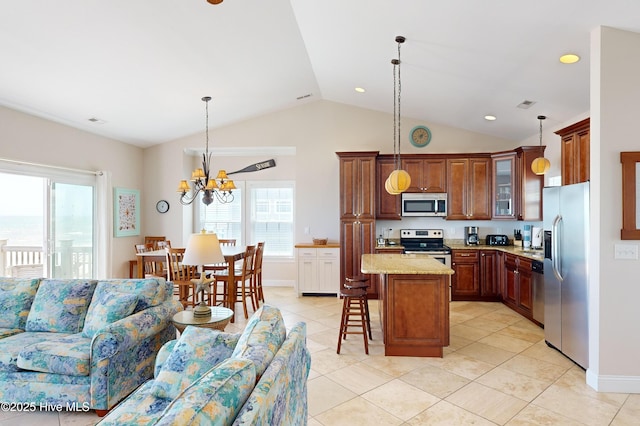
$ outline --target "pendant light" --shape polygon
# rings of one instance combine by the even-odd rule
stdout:
[[[543,156],[534,159],[531,165],[532,171],[537,175],[543,175],[549,170],[550,166],[550,161]],[[539,124],[539,142],[541,148],[542,146],[542,121],[546,119],[546,116],[540,115],[538,116]]]
[[[394,92],[394,124],[393,128],[394,150],[394,169],[385,182],[385,188],[388,193],[392,195],[398,195],[405,191],[409,188],[411,181],[410,175],[405,170],[401,169],[400,142],[401,130],[400,124],[401,118],[401,112],[400,105],[401,97],[400,52],[402,43],[406,40],[404,36],[397,36],[395,40],[398,44],[398,59],[393,59],[391,62],[393,66]]]

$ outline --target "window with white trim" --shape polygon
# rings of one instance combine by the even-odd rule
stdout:
[[[239,190],[234,191],[234,202],[226,204],[221,204],[215,201],[205,208],[201,204],[200,215],[200,228],[217,234],[218,238],[235,239],[237,245],[255,244],[260,241],[265,241],[264,257],[289,258],[293,257],[294,239],[294,183],[290,181],[258,181],[242,182],[234,181]]]

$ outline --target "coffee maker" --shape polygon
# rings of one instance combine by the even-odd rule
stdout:
[[[480,229],[476,226],[465,226],[464,229],[464,244],[468,246],[471,245],[478,245],[479,243],[479,233],[478,229]]]

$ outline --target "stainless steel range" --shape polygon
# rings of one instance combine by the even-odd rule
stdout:
[[[444,234],[442,229],[402,229],[400,232],[400,242],[404,249],[404,253],[421,254],[427,254],[449,267],[451,267],[451,249],[444,244]]]

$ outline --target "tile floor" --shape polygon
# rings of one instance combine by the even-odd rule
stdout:
[[[499,303],[467,302],[451,302],[451,343],[441,358],[384,357],[376,301],[370,301],[374,339],[370,344],[370,355],[364,355],[362,339],[353,335],[344,343],[340,355],[335,354],[341,307],[340,300],[332,297],[296,297],[293,289],[265,287],[265,297],[269,303],[280,308],[288,327],[299,320],[307,323],[308,346],[312,354],[312,366],[308,382],[309,426],[407,425],[640,425],[640,395],[597,393],[585,384],[585,372],[554,350],[545,345],[541,329]],[[0,412],[0,425],[77,426],[94,425],[99,419],[92,413],[45,413],[20,414]],[[239,331],[246,322],[242,319],[227,327],[227,331]]]

